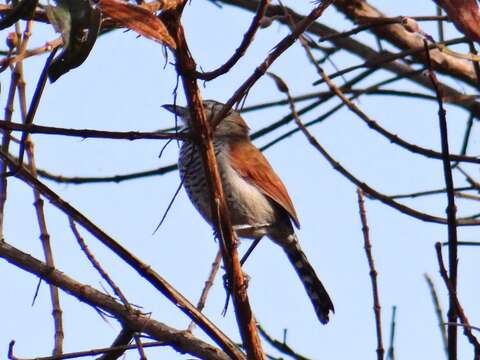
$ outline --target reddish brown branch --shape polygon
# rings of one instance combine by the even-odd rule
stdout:
[[[213,222],[216,232],[221,235],[219,243],[228,277],[238,325],[244,348],[246,349],[248,359],[255,360],[264,360],[264,355],[256,327],[256,322],[248,299],[246,282],[240,264],[237,249],[237,240],[231,224],[229,212],[225,200],[221,181],[216,162],[212,141],[212,133],[203,109],[202,99],[198,88],[195,75],[196,69],[196,64],[190,53],[180,21],[181,9],[174,11],[167,11],[162,14],[171,36],[175,39],[177,48],[175,52],[177,72],[181,77],[192,119],[194,140],[201,154],[204,168],[208,175],[207,180],[211,196],[211,209],[213,216]]]

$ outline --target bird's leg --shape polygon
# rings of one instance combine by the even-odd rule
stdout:
[[[223,277],[224,287],[226,291],[226,299],[223,311],[222,310],[222,314],[224,317],[228,308],[230,296],[230,290],[231,292],[229,281],[228,283],[228,278],[226,274],[224,274]],[[243,256],[240,261],[240,265],[243,266],[248,257],[259,243],[261,239],[261,236],[260,238],[256,238],[252,244],[250,246],[247,251]],[[245,278],[248,280],[248,275],[244,273]]]
[[[241,266],[243,266],[249,256],[253,251],[255,248],[259,243],[261,239],[262,238],[259,238],[255,239],[241,259],[240,262]]]
[[[234,225],[233,228],[237,233],[239,232],[243,232],[247,231],[253,233],[254,233],[258,230],[264,229],[272,226],[271,225],[270,223],[263,223],[261,224],[257,224],[249,225],[251,224]],[[254,241],[240,261],[241,265],[243,266],[248,257],[254,249],[258,244],[262,237],[261,235],[256,237]]]

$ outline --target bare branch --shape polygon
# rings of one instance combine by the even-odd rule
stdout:
[[[446,116],[446,112],[443,105],[443,94],[433,71],[431,60],[430,51],[427,46],[427,41],[424,39],[425,50],[427,61],[429,68],[429,77],[436,91],[438,106],[438,113],[443,161],[443,168],[444,176],[447,192],[447,207],[446,211],[447,215],[449,254],[449,280],[453,289],[453,293],[450,293],[449,301],[448,320],[451,324],[457,322],[458,312],[455,300],[455,295],[457,287],[458,267],[458,251],[457,228],[456,209],[454,187],[450,157]],[[448,326],[448,350],[449,360],[457,360],[457,327]]]
[[[258,8],[256,13],[249,28],[245,34],[241,43],[234,53],[222,66],[217,69],[213,70],[209,72],[201,73],[197,72],[196,77],[200,79],[208,81],[213,79],[226,73],[237,63],[239,59],[243,56],[250,45],[257,31],[261,25],[261,21],[264,16],[270,1],[268,0],[261,0],[258,5]]]
[[[373,306],[375,318],[375,322],[377,338],[377,360],[383,360],[384,356],[384,351],[382,334],[381,311],[377,281],[377,274],[371,249],[372,248],[370,240],[369,231],[365,209],[363,192],[361,189],[357,189],[359,211],[362,225],[362,229],[364,241],[364,247],[370,270],[370,275],[372,286],[373,300],[374,306]]]
[[[444,326],[445,322],[443,315],[443,310],[441,306],[439,298],[432,279],[428,274],[424,274],[425,279],[429,287],[431,296],[433,303],[439,326],[443,345],[445,353],[448,357],[448,342],[447,333]]]
[[[11,131],[20,131],[24,134],[44,134],[68,136],[86,138],[114,139],[127,140],[131,140],[129,141],[144,139],[167,140],[173,139],[178,140],[183,140],[188,138],[187,134],[176,133],[144,132],[132,131],[122,132],[98,130],[86,129],[71,129],[45,126],[30,124],[21,124],[4,121],[0,121],[0,129],[5,129]]]
[[[449,296],[454,302],[454,306],[456,307],[456,311],[460,320],[463,325],[465,335],[474,348],[475,357],[474,358],[475,360],[479,359],[480,355],[480,344],[477,338],[473,335],[471,326],[458,299],[455,287],[452,284],[443,263],[442,248],[441,244],[437,242],[435,246],[438,261],[440,269],[440,274],[446,285],[448,290]],[[448,324],[449,328],[452,326],[457,327],[457,326],[452,324]],[[449,357],[451,356],[450,353],[451,349],[449,347]]]
[[[183,353],[188,353],[206,360],[213,359],[229,360],[231,358],[220,350],[192,336],[189,332],[176,330],[160,322],[153,320],[137,311],[133,313],[126,310],[124,305],[118,302],[113,298],[87,285],[78,282],[59,271],[49,267],[44,263],[17,249],[9,245],[5,241],[0,241],[0,257],[4,259],[13,265],[41,278],[47,282],[60,288],[80,300],[109,313],[133,330],[146,333],[158,340],[166,343],[176,350]]]
[[[264,360],[264,355],[257,332],[255,319],[248,299],[246,282],[241,268],[236,247],[237,241],[231,222],[228,208],[226,204],[221,181],[216,161],[212,140],[212,133],[206,117],[196,79],[193,74],[196,70],[196,64],[190,53],[180,21],[181,9],[174,11],[167,11],[162,14],[168,29],[176,44],[175,54],[177,71],[182,80],[185,93],[192,118],[194,140],[201,154],[205,173],[211,175],[206,177],[211,197],[211,211],[214,228],[220,236],[219,244],[223,258],[223,262],[226,268],[233,300],[237,322],[244,347],[248,358],[254,360]]]
[[[76,209],[63,200],[62,198],[42,183],[36,179],[22,167],[21,167],[7,155],[0,151],[0,157],[3,161],[7,162],[9,166],[16,169],[15,176],[36,190],[53,204],[67,215],[73,219],[128,264],[156,288],[183,312],[193,320],[227,352],[231,356],[239,359],[243,359],[243,354],[239,351],[237,346],[211,322],[192,305],[185,297],[176,290],[164,279],[150,267],[145,264],[107,234]]]

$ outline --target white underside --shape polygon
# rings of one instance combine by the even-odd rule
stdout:
[[[275,222],[275,211],[270,200],[254,185],[250,183],[243,178],[230,166],[230,162],[226,151],[219,151],[217,155],[217,161],[224,188],[224,192],[230,209],[235,208],[231,215],[233,224],[237,226],[237,231],[238,235],[243,237],[258,238],[263,236],[268,232],[266,227]]]

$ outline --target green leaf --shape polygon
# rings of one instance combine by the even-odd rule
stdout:
[[[57,6],[55,7],[49,6],[47,10],[47,16],[56,30],[60,32],[64,41],[63,50],[52,62],[49,68],[48,75],[51,82],[53,82],[70,70],[79,66],[85,61],[94,45],[100,28],[101,14],[99,9],[95,8],[90,0],[56,0]]]
[[[55,6],[47,5],[45,8],[46,14],[48,19],[54,28],[56,32],[61,33],[63,40],[63,45],[66,49],[69,44],[71,25],[70,27],[71,21],[71,17],[70,13],[66,7],[60,6]]]

